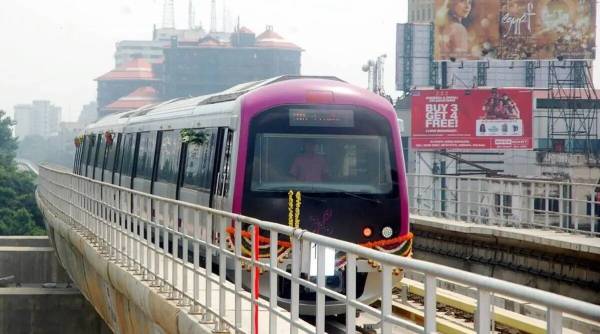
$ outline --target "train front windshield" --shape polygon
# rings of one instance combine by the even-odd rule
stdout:
[[[255,164],[252,177],[251,190],[263,192],[297,190],[304,192],[347,192],[369,194],[389,194],[393,188],[391,176],[390,151],[386,138],[378,135],[369,135],[278,133],[258,133],[255,139],[254,160]]]

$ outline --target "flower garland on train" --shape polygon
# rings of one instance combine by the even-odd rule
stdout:
[[[110,131],[105,131],[104,136],[104,137],[106,144],[107,145],[109,146],[113,144],[114,134],[114,132]]]
[[[81,146],[84,140],[84,135],[79,135],[74,138],[74,144],[76,147],[77,148]]]
[[[364,243],[360,244],[361,246],[406,257],[412,257],[412,252],[413,234],[409,231],[407,234],[393,238]],[[301,194],[300,190],[294,193],[291,189],[288,193],[288,226],[295,228],[300,228],[300,222]],[[241,230],[242,240],[242,252],[244,256],[251,257],[252,253],[252,232],[249,230]],[[289,257],[291,250],[291,242],[283,240],[278,240],[278,245],[277,256],[280,264],[284,259]],[[258,235],[259,253],[259,258],[270,258],[270,238]],[[346,265],[346,255],[340,255],[336,260],[336,268],[341,271]],[[233,237],[235,233],[235,228],[231,226],[226,229],[229,235],[228,242],[230,248],[234,250]],[[368,262],[373,268],[381,268],[380,264],[370,260]],[[398,275],[402,272],[398,267],[393,270],[394,275]]]

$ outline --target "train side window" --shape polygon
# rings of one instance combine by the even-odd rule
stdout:
[[[231,160],[231,154],[233,135],[233,131],[227,131],[227,136],[224,147],[223,163],[221,181],[222,179],[222,185],[217,189],[217,193],[219,196],[226,197],[228,196],[229,185],[230,181],[230,174],[231,166],[230,168]]]
[[[102,135],[99,135],[98,138],[98,146],[97,144],[98,149],[96,154],[95,167],[100,168],[102,168],[104,163],[105,157],[106,142]]]
[[[81,145],[77,147],[76,146],[76,150],[73,165],[73,173],[75,174],[79,174],[79,169],[78,167],[80,158],[81,150]]]
[[[129,133],[125,135],[125,140],[123,146],[123,154],[121,170],[121,174],[127,176],[131,176],[132,173],[134,157],[133,157],[135,149],[135,135],[137,135],[133,133]]]
[[[172,130],[162,132],[162,136],[159,156],[157,180],[159,181],[171,183],[176,183],[177,180],[181,146],[180,132]]]
[[[142,132],[140,134],[139,141],[138,156],[135,176],[138,177],[150,180],[152,179],[153,168],[155,151],[156,147],[156,142],[157,132]]]
[[[85,168],[86,170],[85,176],[90,178],[93,174],[93,169],[90,167],[93,166],[94,160],[94,156],[96,145],[96,136],[94,135],[90,135],[88,136],[89,142],[89,146],[87,150],[87,156]]]
[[[85,173],[85,166],[87,162],[88,151],[89,145],[89,141],[88,136],[85,136],[83,140],[81,158],[79,162],[79,175],[84,175]]]
[[[217,142],[217,128],[210,128],[212,129],[196,130],[199,131],[203,131],[206,135],[206,142],[203,144],[193,144],[191,143],[187,145],[186,160],[183,181],[183,185],[186,187],[198,188],[210,191],[212,183],[214,170],[214,164]]]
[[[110,181],[112,177],[112,173],[114,172],[117,159],[118,159],[118,153],[121,134],[115,134],[113,138],[112,144],[108,146],[105,168],[105,171],[103,179],[105,181]]]

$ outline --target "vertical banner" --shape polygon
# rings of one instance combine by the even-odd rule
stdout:
[[[532,126],[532,91],[520,89],[485,89],[457,90],[428,90],[414,91],[412,97],[412,122],[411,147],[416,150],[455,150],[474,149],[479,150],[494,149],[533,149]]]

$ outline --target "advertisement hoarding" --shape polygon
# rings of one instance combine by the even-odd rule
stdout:
[[[484,58],[501,59],[594,59],[595,41],[595,23],[596,1],[586,0],[435,0],[435,60],[462,59],[480,59]]]
[[[521,89],[481,89],[463,90],[450,89],[446,90],[420,90],[412,92],[412,119],[411,148],[417,150],[470,150],[529,149],[533,149],[532,126],[532,91]]]

